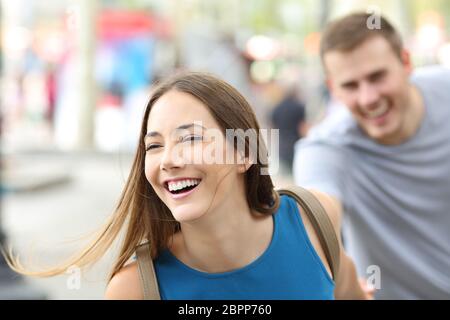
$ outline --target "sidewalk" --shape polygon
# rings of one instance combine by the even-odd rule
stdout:
[[[3,227],[9,238],[9,242],[19,254],[23,255],[22,262],[26,265],[51,266],[61,262],[82,247],[78,238],[96,231],[113,211],[130,168],[132,159],[132,155],[94,154],[35,154],[5,157],[2,178],[3,199],[2,203]],[[73,281],[75,273],[44,279],[25,278],[31,285],[45,291],[50,299],[102,299],[107,277],[113,261],[110,253],[92,269],[82,274],[79,288]],[[82,243],[86,243],[84,237]]]
[[[2,159],[1,186],[1,191],[4,193],[15,192],[26,192],[43,189],[50,187],[56,187],[70,182],[71,178],[71,175],[67,164],[61,163],[55,159],[49,159],[47,155],[44,160],[42,156],[7,156]]]

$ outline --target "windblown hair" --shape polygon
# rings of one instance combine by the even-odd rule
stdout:
[[[144,114],[141,126],[139,142],[130,173],[117,206],[114,212],[94,240],[83,250],[59,266],[43,271],[30,271],[23,267],[18,258],[13,256],[11,252],[3,253],[10,267],[17,272],[25,275],[45,277],[58,275],[66,272],[69,267],[75,265],[81,267],[92,265],[103,256],[125,227],[125,235],[117,258],[110,274],[109,280],[121,269],[134,254],[137,246],[147,240],[150,244],[152,257],[156,258],[161,251],[166,248],[173,234],[180,230],[180,224],[176,221],[168,208],[157,195],[147,180],[144,172],[145,156],[144,138],[146,134],[148,118],[154,104],[166,93],[173,90],[189,94],[196,98],[206,106],[225,134],[226,129],[253,129],[259,132],[259,126],[254,113],[246,99],[235,89],[225,82],[209,74],[190,72],[184,72],[175,75],[162,82],[154,88]],[[267,166],[267,151],[264,141],[259,141],[258,146],[264,152],[257,152],[257,162],[252,164],[245,174],[246,199],[251,210],[264,214],[274,214],[279,207],[279,197],[275,191],[270,175],[261,175],[261,169]],[[249,141],[245,141],[247,151]],[[237,143],[232,141],[235,148]]]

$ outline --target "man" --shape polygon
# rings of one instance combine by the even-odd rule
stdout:
[[[411,61],[396,30],[381,16],[381,29],[367,28],[368,14],[352,14],[330,24],[324,32],[321,45],[321,55],[328,86],[333,96],[345,105],[310,131],[308,137],[297,142],[294,163],[294,176],[297,184],[327,193],[341,209],[344,216],[344,238],[349,255],[354,259],[360,276],[368,278],[380,289],[374,294],[377,299],[450,299],[450,70],[438,67],[430,67],[419,70],[413,75]]]

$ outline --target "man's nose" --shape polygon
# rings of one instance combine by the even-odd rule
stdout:
[[[358,104],[363,107],[368,107],[376,103],[379,99],[380,95],[377,88],[372,84],[368,83],[364,83],[360,85],[360,86],[358,94]]]

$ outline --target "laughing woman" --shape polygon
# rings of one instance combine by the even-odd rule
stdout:
[[[213,76],[201,73],[182,73],[169,78],[154,89],[143,118],[138,148],[132,168],[117,208],[98,238],[79,255],[58,268],[40,273],[27,273],[15,259],[7,259],[14,269],[25,274],[49,276],[63,273],[69,265],[85,266],[98,260],[118,236],[123,227],[127,228],[118,259],[113,267],[105,295],[106,299],[144,299],[144,285],[139,272],[147,272],[134,259],[136,248],[143,243],[149,243],[148,248],[155,271],[158,289],[162,299],[331,299],[335,298],[362,299],[367,297],[359,284],[353,263],[341,250],[340,267],[334,282],[332,278],[328,261],[312,224],[293,198],[285,195],[279,196],[275,190],[269,175],[262,174],[265,162],[264,142],[258,141],[257,150],[238,150],[239,143],[228,137],[227,132],[240,129],[259,132],[259,126],[250,105],[233,87]],[[337,211],[322,193],[313,192],[330,217],[339,239],[340,220]]]

